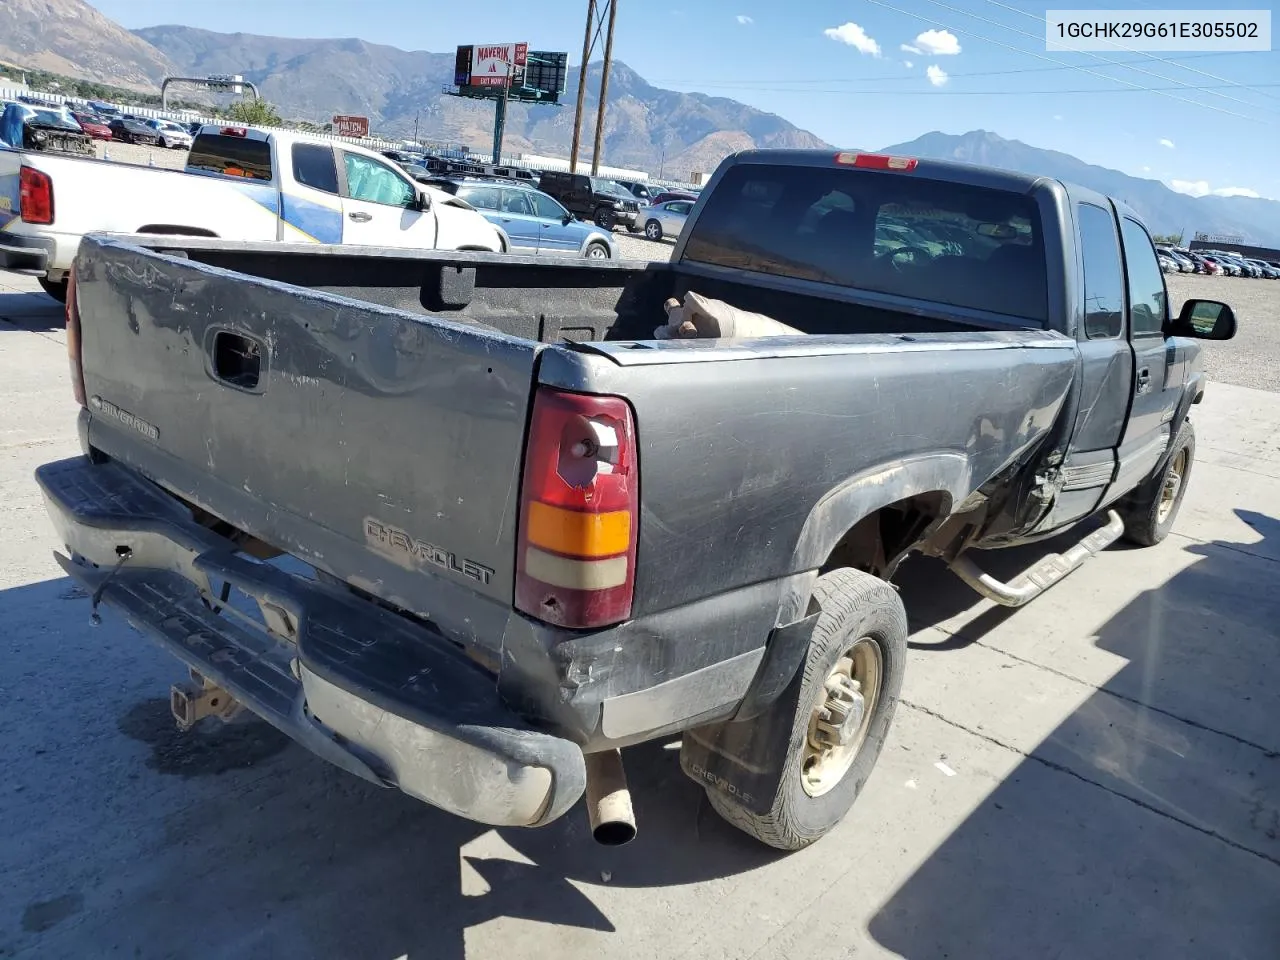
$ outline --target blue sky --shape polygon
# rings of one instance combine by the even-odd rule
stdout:
[[[1046,8],[1201,10],[1212,4],[1156,0],[1020,3],[1016,0],[648,0],[619,0],[615,55],[657,86],[725,96],[774,112],[840,146],[875,148],[912,139],[933,129],[956,134],[979,128],[1169,184],[1188,193],[1249,191],[1280,199],[1280,52],[1142,55],[1118,48],[1097,54],[1045,52],[1043,14]],[[219,31],[302,37],[359,37],[371,42],[444,53],[463,43],[527,41],[536,48],[569,50],[571,63],[580,59],[586,0],[492,0],[479,4],[442,3],[437,0],[379,0],[369,6],[341,0],[90,0],[98,9],[129,28],[174,22]],[[1247,0],[1230,6],[1242,9],[1266,7]]]

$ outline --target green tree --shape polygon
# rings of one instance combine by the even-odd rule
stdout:
[[[265,126],[281,126],[281,118],[275,106],[265,100],[259,98],[237,101],[231,105],[227,112],[228,119],[252,125]]]
[[[1183,241],[1183,235],[1180,231],[1178,234],[1154,235],[1152,239],[1156,244],[1166,244],[1177,247],[1182,245]]]

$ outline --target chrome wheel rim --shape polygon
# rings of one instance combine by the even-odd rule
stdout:
[[[862,637],[842,654],[824,680],[811,713],[800,763],[802,788],[809,797],[821,797],[839,784],[852,765],[866,739],[880,696],[883,676],[883,659],[879,644],[870,637]]]
[[[655,223],[646,224],[645,233],[646,237],[651,240],[658,240],[659,230],[660,229]]]
[[[598,245],[594,245],[588,249],[588,258],[593,259],[606,259],[606,252]]]
[[[1161,493],[1161,497],[1157,515],[1158,522],[1163,523],[1168,519],[1178,502],[1182,489],[1187,463],[1187,451],[1184,447],[1176,454],[1168,472]]]

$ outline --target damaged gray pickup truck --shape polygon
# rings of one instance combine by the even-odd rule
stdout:
[[[727,820],[771,846],[796,850],[830,831],[851,807],[885,742],[905,671],[907,620],[890,578],[912,550],[937,556],[984,597],[1016,607],[1119,537],[1154,545],[1173,524],[1195,456],[1188,411],[1206,389],[1196,339],[1229,339],[1236,321],[1225,304],[1193,300],[1174,318],[1148,231],[1121,203],[1045,178],[910,158],[823,152],[747,152],[725,160],[699,202],[668,264],[546,262],[493,255],[230,242],[201,238],[86,238],[68,294],[68,339],[83,455],[38,469],[68,574],[187,664],[193,679],[173,688],[173,711],[183,725],[245,707],[347,771],[484,824],[542,826],[567,812],[584,794],[596,839],[623,843],[636,833],[619,747],[682,733],[681,764]],[[659,337],[666,303],[690,293],[766,315],[803,333],[750,339]],[[982,572],[979,551],[1042,539],[1079,523],[1078,544],[1005,583]]]

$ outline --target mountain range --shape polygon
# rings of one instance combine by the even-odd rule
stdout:
[[[481,153],[489,152],[494,105],[448,95],[442,90],[452,82],[454,54],[402,50],[357,39],[300,39],[219,33],[172,24],[127,31],[81,0],[4,0],[0,5],[0,60],[140,90],[155,90],[166,75],[243,74],[287,117],[322,122],[336,113],[366,115],[381,135],[400,137],[417,131],[426,139],[464,144]],[[677,179],[710,172],[723,157],[738,150],[767,147],[831,149],[822,139],[777,116],[731,99],[662,89],[651,85],[627,65],[615,59],[610,76],[602,162]],[[1120,199],[1135,209],[1157,233],[1192,236],[1197,232],[1243,235],[1256,244],[1280,245],[1280,203],[1252,197],[1184,196],[1156,180],[1139,178],[980,130],[958,135],[930,132],[910,142],[884,147],[884,152],[985,164],[1074,182]],[[511,104],[508,111],[506,152],[568,155],[578,70],[572,67],[563,107]],[[600,63],[589,64],[583,142],[588,156],[593,141]]]

